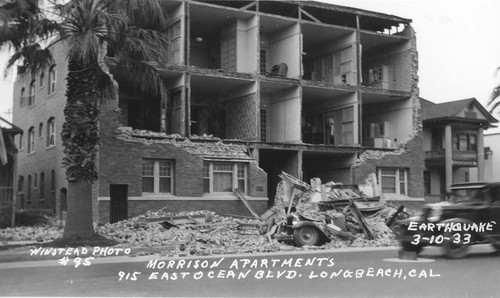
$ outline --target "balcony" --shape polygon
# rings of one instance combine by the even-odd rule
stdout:
[[[452,153],[452,164],[458,166],[469,166],[473,167],[477,166],[477,151],[462,151],[454,150]],[[438,165],[445,165],[445,150],[435,150],[433,151],[426,151],[426,156],[425,161],[427,166]]]

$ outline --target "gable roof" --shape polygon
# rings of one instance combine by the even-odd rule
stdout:
[[[420,98],[422,110],[423,120],[431,120],[457,118],[463,118],[457,115],[468,107],[472,103],[486,118],[489,123],[495,123],[499,121],[491,115],[475,98],[471,98],[437,104],[427,100]]]

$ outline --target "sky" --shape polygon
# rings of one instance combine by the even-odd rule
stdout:
[[[500,81],[496,71],[500,64],[500,1],[496,0],[320,0],[328,3],[359,8],[394,15],[412,20],[412,26],[416,31],[419,60],[419,82],[420,96],[428,100],[438,103],[474,97],[485,107],[492,90]],[[12,105],[12,84],[14,79],[12,74],[4,79],[3,72],[8,55],[5,48],[0,53],[0,116],[10,119],[9,111]],[[494,116],[500,120],[500,113],[494,112]]]

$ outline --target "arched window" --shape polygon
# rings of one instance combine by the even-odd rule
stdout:
[[[56,136],[56,132],[55,119],[56,118],[52,117],[47,121],[47,147],[50,147],[55,146]]]
[[[39,79],[39,87],[42,88],[44,87],[45,73],[43,70],[40,74]]]
[[[41,121],[39,124],[38,135],[38,137],[41,138],[43,137],[43,124]]]
[[[56,92],[56,80],[57,79],[56,74],[56,65],[52,65],[49,70],[48,87],[48,94],[50,95]]]
[[[24,145],[23,138],[24,140],[24,136],[21,132],[18,137],[19,137],[19,148],[17,149],[21,150],[25,148],[23,148]]]
[[[45,175],[43,171],[40,175],[40,193],[39,200],[41,201],[45,200]]]
[[[22,89],[21,87],[20,94],[20,99],[19,97],[20,102],[20,106],[24,106],[25,102],[25,87],[23,87]]]
[[[21,174],[18,178],[18,193],[22,193],[24,190],[24,178]]]
[[[27,197],[26,197],[28,202],[31,201],[31,175],[28,176],[27,187]]]
[[[28,131],[28,153],[30,153],[34,152],[35,144],[35,132],[34,127],[30,127],[30,129]]]
[[[34,80],[32,80],[30,84],[29,89],[28,105],[30,106],[35,104],[35,97],[36,85],[36,81]]]
[[[55,177],[55,172],[53,169],[51,172],[51,180],[50,189],[51,193],[54,193],[55,191],[56,186]]]

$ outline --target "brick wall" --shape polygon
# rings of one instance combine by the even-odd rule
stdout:
[[[387,167],[404,168],[408,170],[408,196],[414,198],[424,198],[423,189],[424,153],[423,154],[422,140],[422,135],[419,134],[405,144],[405,146],[397,152],[390,152],[386,153],[378,152],[367,152],[362,155],[355,166],[352,167],[353,183],[358,184],[364,184],[370,173],[376,173],[377,167]]]
[[[120,113],[113,102],[102,106],[101,110],[100,125],[101,143],[99,153],[99,172],[98,193],[99,197],[110,197],[109,184],[128,184],[128,197],[142,197],[142,162],[143,158],[154,159],[163,159],[172,160],[174,164],[174,179],[173,196],[196,198],[203,196],[203,159],[197,155],[190,153],[183,148],[174,144],[155,142],[138,138],[126,139],[118,138],[116,130]],[[166,206],[174,212],[185,210],[213,210],[220,214],[228,213],[244,215],[248,215],[248,211],[241,201],[237,200],[233,201],[229,200],[218,201],[211,199],[204,200],[129,200],[128,207],[129,217],[141,214],[148,210],[156,210]],[[249,196],[267,197],[267,174],[259,167],[255,161],[249,161]],[[99,222],[109,221],[109,201],[100,201],[98,205]],[[251,202],[260,211],[264,211],[267,205],[267,200]]]
[[[60,189],[67,187],[65,171],[62,165],[63,149],[60,135],[64,121],[64,109],[66,101],[66,79],[67,71],[65,51],[61,44],[56,44],[54,52],[56,78],[55,93],[49,94],[48,82],[49,76],[48,69],[44,69],[43,86],[40,86],[40,73],[33,77],[29,75],[17,77],[13,87],[13,123],[22,129],[24,133],[15,137],[15,144],[19,147],[19,138],[23,137],[23,148],[19,148],[18,157],[17,178],[22,176],[24,180],[23,189],[19,189],[20,194],[17,198],[16,208],[21,209],[21,198],[24,198],[23,209],[41,209],[55,211],[56,215],[59,214],[60,202],[59,204]],[[55,146],[47,148],[47,123],[50,118],[55,118]],[[28,131],[30,127],[34,127],[35,132],[34,153],[27,153]],[[32,79],[35,79],[35,104],[30,106],[27,99],[29,92],[29,86]],[[40,201],[40,175],[44,173],[44,186],[45,199]],[[31,193],[31,201],[27,203],[28,184],[28,176],[32,176]],[[55,190],[51,192],[51,171],[55,172]],[[21,105],[21,91],[24,87],[24,103]],[[37,178],[37,187],[33,186],[35,174]],[[39,127],[42,123],[42,135],[39,137]]]

